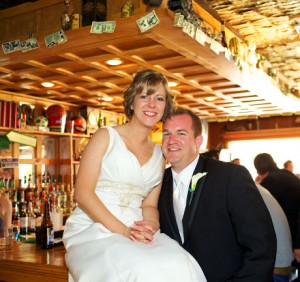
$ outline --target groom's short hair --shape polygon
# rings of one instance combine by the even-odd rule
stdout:
[[[178,116],[186,114],[187,115],[191,117],[192,123],[192,128],[194,132],[194,136],[196,137],[202,134],[202,124],[200,118],[192,111],[188,109],[184,108],[182,108],[178,107],[173,113],[170,118],[171,118],[174,116]]]

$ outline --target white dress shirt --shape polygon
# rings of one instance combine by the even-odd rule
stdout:
[[[183,205],[183,210],[185,210],[187,198],[189,187],[193,173],[197,164],[199,159],[199,155],[197,155],[193,162],[192,162],[184,169],[179,173],[176,173],[172,168],[173,182],[173,193],[176,193],[176,191],[178,183],[177,184],[178,179],[180,179],[181,185],[180,184],[180,189],[181,197],[182,199],[180,204]],[[182,224],[182,217],[181,220],[181,224],[180,224],[178,219],[176,218],[180,235],[183,243],[184,239]],[[176,211],[176,207],[174,207],[175,214],[177,218]],[[174,200],[174,205],[176,204]]]

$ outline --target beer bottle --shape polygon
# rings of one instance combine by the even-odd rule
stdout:
[[[33,202],[29,202],[28,205],[28,232],[32,234],[35,232],[35,225],[36,221],[35,216],[33,209]]]
[[[28,234],[28,230],[29,220],[28,216],[26,203],[22,203],[21,207],[20,218],[20,235],[26,235]]]
[[[41,245],[42,249],[50,249],[54,247],[54,231],[53,224],[50,217],[50,207],[48,201],[46,201],[45,204],[44,210],[44,214],[41,226]]]
[[[19,205],[17,201],[13,201],[15,202],[12,202],[12,225],[18,229],[19,231],[20,225],[20,220],[19,216],[20,218],[19,209]]]
[[[33,200],[33,194],[32,181],[31,174],[29,174],[28,180],[28,184],[26,189],[25,190],[25,199],[27,202],[28,203]]]

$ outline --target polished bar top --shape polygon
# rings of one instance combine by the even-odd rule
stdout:
[[[49,282],[58,281],[68,281],[68,271],[64,261],[65,251],[64,246],[56,246],[52,249],[48,250],[44,250],[39,246],[33,243],[13,242],[12,248],[9,250],[0,250],[0,281],[21,281],[19,280],[32,282],[37,281]]]

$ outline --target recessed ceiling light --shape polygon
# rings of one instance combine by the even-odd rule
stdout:
[[[100,101],[104,101],[108,102],[113,100],[113,97],[106,96],[102,96],[102,95],[98,97],[99,102]]]
[[[103,97],[102,99],[105,101],[112,101],[114,99],[111,97]]]
[[[41,85],[47,88],[53,87],[54,85],[54,83],[50,82],[42,82]]]
[[[213,96],[208,97],[204,98],[204,100],[209,101],[213,101],[217,99],[217,97]]]
[[[210,86],[205,86],[207,85],[203,86],[203,88],[204,90],[209,92],[213,90],[212,89]]]
[[[172,81],[170,82],[168,82],[168,86],[171,87],[176,87],[178,84],[178,82]]]
[[[112,60],[108,60],[107,59],[106,64],[113,66],[116,66],[121,64],[124,62],[122,60],[118,59],[110,59]]]

